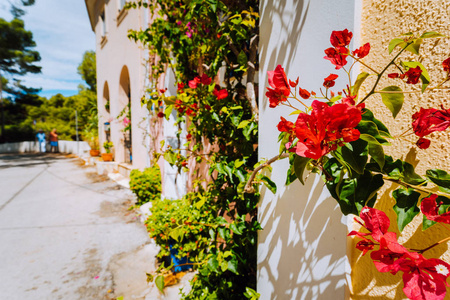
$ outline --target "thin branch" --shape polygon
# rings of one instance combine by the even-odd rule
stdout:
[[[396,183],[399,185],[409,188],[411,188],[424,193],[428,193],[435,194],[439,196],[443,196],[444,197],[449,198],[450,195],[439,191],[435,191],[415,185],[410,184],[405,182],[398,179],[394,179],[389,177],[390,176],[383,175],[383,179],[386,180]]]
[[[258,172],[265,167],[269,166],[269,165],[278,160],[283,159],[289,157],[289,154],[287,153],[283,153],[283,154],[275,156],[270,159],[266,162],[262,164],[253,170],[253,171],[244,188],[244,193],[255,193],[255,190],[253,186],[253,181]]]

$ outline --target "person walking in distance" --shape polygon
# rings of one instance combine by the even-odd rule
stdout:
[[[57,153],[59,152],[58,145],[58,135],[56,130],[55,128],[50,132],[49,137],[51,149],[50,152],[54,152]]]
[[[46,151],[46,136],[43,130],[41,129],[40,129],[37,134],[36,137],[38,141],[39,147],[40,152],[45,153]]]

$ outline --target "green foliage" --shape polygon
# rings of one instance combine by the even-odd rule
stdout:
[[[96,56],[95,52],[91,50],[92,51],[86,51],[83,55],[82,61],[78,67],[77,69],[82,78],[86,83],[89,87],[89,88],[92,92],[96,92]]]
[[[256,289],[256,251],[257,231],[261,228],[256,219],[256,208],[259,198],[259,193],[244,193],[243,189],[257,161],[257,153],[253,145],[257,143],[258,126],[251,99],[247,96],[246,85],[254,83],[255,72],[258,62],[257,54],[258,38],[258,1],[240,1],[198,0],[190,1],[160,0],[153,3],[138,1],[129,3],[127,7],[147,7],[155,15],[155,19],[146,31],[129,31],[129,37],[146,45],[160,59],[152,68],[152,76],[157,79],[167,64],[174,69],[177,82],[185,85],[179,89],[176,97],[167,97],[156,89],[156,84],[150,88],[143,102],[148,108],[166,106],[160,115],[167,116],[177,110],[176,127],[186,122],[190,141],[184,145],[189,151],[167,147],[160,153],[155,153],[156,158],[162,157],[181,172],[191,167],[188,162],[207,163],[212,178],[202,193],[196,190],[179,201],[164,202],[167,208],[157,215],[153,214],[151,218],[164,220],[167,227],[155,219],[148,224],[150,233],[153,228],[157,234],[153,235],[165,254],[170,239],[174,240],[180,255],[186,255],[189,251],[189,258],[198,272],[192,283],[192,289],[183,299],[244,299],[244,293],[254,296],[250,291]],[[225,77],[220,87],[215,87],[214,79],[210,84],[199,84],[197,88],[188,88],[188,82],[203,73],[213,79],[223,65]],[[255,177],[254,186],[264,182],[273,192],[277,189],[269,177],[263,175]],[[214,93],[215,89],[226,90],[229,95],[219,100]],[[205,153],[204,141],[214,146],[211,151]],[[181,140],[181,129],[177,135]]]
[[[156,165],[142,171],[135,169],[130,172],[130,181],[129,183],[131,191],[137,196],[138,200],[136,205],[141,205],[151,201],[159,200],[161,197],[161,176],[159,167]]]
[[[103,148],[105,149],[106,153],[110,153],[111,151],[111,149],[114,145],[113,146],[113,142],[109,141],[105,141],[103,144]]]

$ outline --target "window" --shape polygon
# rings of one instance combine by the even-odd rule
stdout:
[[[104,9],[100,15],[101,25],[101,35],[102,37],[106,36],[107,31],[106,30],[106,24],[105,15],[105,11]]]

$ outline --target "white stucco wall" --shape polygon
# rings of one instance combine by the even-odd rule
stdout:
[[[96,37],[97,71],[97,85],[100,131],[104,131],[103,124],[112,118],[111,127],[111,139],[114,144],[115,160],[122,163],[125,157],[123,145],[123,125],[116,118],[123,108],[120,98],[120,76],[124,65],[128,68],[130,80],[131,98],[132,133],[133,167],[142,169],[148,165],[148,153],[144,142],[146,124],[142,123],[147,114],[146,108],[141,106],[140,99],[144,93],[145,71],[144,65],[145,53],[141,46],[127,38],[128,29],[146,28],[148,20],[147,11],[132,9],[127,11],[122,21],[118,23],[118,1],[107,1],[105,5],[99,5],[96,10],[97,17],[104,6],[106,22],[106,43],[101,44],[102,34],[102,22],[97,22],[95,27]],[[103,97],[104,87],[108,82],[110,102],[110,114],[105,110]],[[105,140],[104,135],[100,133],[100,148]]]
[[[257,290],[261,295],[261,299],[344,299],[346,295],[346,272],[349,272],[346,246],[347,218],[343,217],[335,200],[331,198],[320,178],[311,173],[304,187],[298,181],[287,187],[284,186],[288,164],[287,160],[274,162],[271,177],[277,184],[278,190],[276,196],[263,187],[259,213],[259,219],[264,229],[259,233]],[[323,58],[325,49],[331,47],[329,38],[332,31],[347,29],[353,32],[356,22],[356,37],[359,32],[358,17],[360,13],[357,1],[351,0],[334,1],[330,0],[287,0],[277,1],[261,0],[260,6],[260,84],[259,158],[270,158],[278,154],[279,146],[276,142],[279,133],[276,128],[281,115],[294,122],[295,116],[287,117],[292,110],[285,107],[269,108],[268,98],[264,97],[267,85],[267,71],[272,70],[280,63],[285,69],[288,77],[294,80],[299,76],[300,80],[299,86],[310,91],[314,89],[318,94],[324,80],[330,73],[344,74],[336,71],[331,63]],[[334,91],[344,87],[345,81],[339,78]]]

